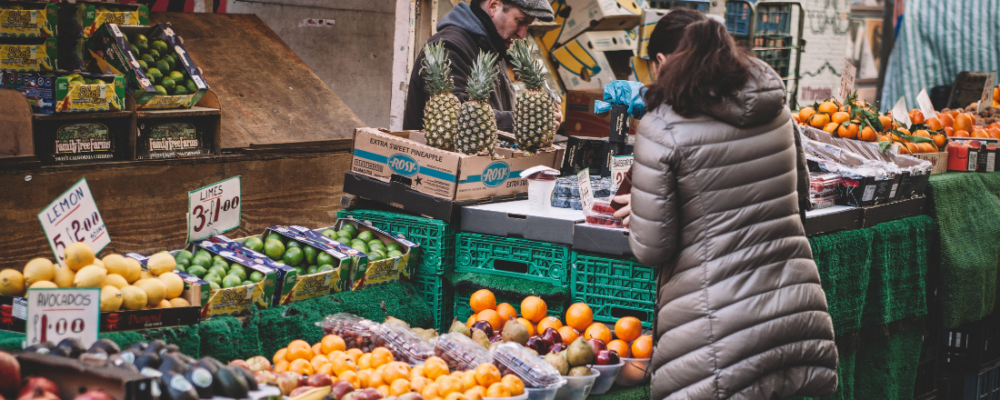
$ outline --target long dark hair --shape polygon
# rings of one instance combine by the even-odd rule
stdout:
[[[667,62],[660,66],[657,79],[649,88],[645,97],[647,108],[652,109],[664,103],[672,106],[674,111],[683,116],[690,117],[720,102],[723,98],[731,96],[745,85],[749,77],[750,55],[735,43],[724,25],[694,10],[678,9],[670,12],[658,22],[651,36],[648,47],[651,60],[659,53],[670,55]]]

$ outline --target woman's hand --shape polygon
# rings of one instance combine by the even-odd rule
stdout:
[[[631,211],[630,203],[631,197],[631,193],[625,194],[613,197],[612,201],[619,204],[624,204],[624,206],[616,211],[613,215],[616,218],[623,218],[623,225],[628,228],[629,224],[629,218]]]

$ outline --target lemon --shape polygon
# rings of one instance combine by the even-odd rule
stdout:
[[[29,288],[29,289],[33,288],[37,289],[41,289],[58,288],[58,286],[54,283],[50,281],[39,281],[32,284]]]
[[[126,286],[120,290],[123,300],[123,307],[129,310],[141,310],[147,305],[147,295],[143,290],[135,286]]]
[[[102,287],[103,284],[107,275],[107,271],[98,266],[91,265],[83,268],[77,272],[73,282],[75,287]]]
[[[156,278],[147,270],[141,270],[139,278],[139,280],[149,279]]]
[[[189,302],[186,299],[178,297],[179,298],[174,298],[169,301],[172,307],[189,307],[191,306]]]
[[[18,271],[11,269],[0,271],[0,295],[19,297],[23,295],[25,290],[25,280],[23,275]]]
[[[26,264],[23,270],[25,284],[30,286],[39,281],[51,281],[55,276],[55,272],[56,268],[50,260],[43,258],[35,258]]]
[[[121,276],[125,277],[127,282],[133,283],[141,278],[142,267],[138,260],[131,258],[124,258],[128,266],[128,273]]]
[[[63,267],[56,270],[54,280],[58,287],[64,288],[73,287],[73,283],[75,278],[75,271],[67,267]]]
[[[121,307],[124,300],[123,296],[118,287],[108,285],[101,288],[101,293],[100,308],[102,312],[111,312],[118,311]]]
[[[126,279],[120,275],[116,274],[108,274],[104,281],[103,286],[113,286],[119,289],[125,286],[128,286],[128,283]]]
[[[161,252],[150,257],[147,262],[147,268],[152,274],[158,276],[162,274],[174,271],[176,267],[176,262],[174,258],[171,254],[165,252]]]
[[[173,307],[171,302],[167,300],[164,299],[158,304],[153,308],[171,308]]]
[[[128,276],[129,272],[129,264],[123,256],[116,254],[112,254],[103,258],[103,264],[109,274],[116,274],[122,277]]]
[[[95,258],[92,263],[91,265],[100,266],[98,267],[106,268],[104,263],[101,259],[97,258]]]
[[[182,278],[175,273],[169,272],[160,275],[158,279],[164,283],[166,290],[165,294],[167,299],[172,299],[182,295],[184,288],[184,282]]]
[[[78,271],[84,267],[92,264],[95,258],[95,254],[89,245],[82,242],[74,242],[66,247],[64,251],[64,261],[66,265],[74,271]]]
[[[160,280],[154,278],[152,279],[141,279],[133,285],[141,289],[146,293],[147,299],[147,304],[154,306],[158,305],[166,296],[166,285]]]

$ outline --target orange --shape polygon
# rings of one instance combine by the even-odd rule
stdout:
[[[985,130],[981,129],[976,129],[971,133],[971,137],[978,138],[988,138],[990,137],[988,133]]]
[[[502,320],[499,314],[495,310],[491,309],[487,309],[478,313],[477,317],[477,321],[487,321],[496,333],[502,328],[501,324]]]
[[[566,310],[566,325],[570,326],[578,331],[584,331],[593,321],[593,311],[586,303],[574,303]]]
[[[277,363],[273,366],[275,374],[280,374],[285,372],[288,371],[289,363],[287,360],[282,360]]]
[[[364,353],[359,349],[353,348],[355,349],[347,349],[346,354],[352,358],[356,365],[360,358]]]
[[[286,361],[287,363],[287,348],[282,348],[277,351],[274,355],[272,359],[273,364],[276,365],[282,361]]]
[[[517,376],[513,374],[508,374],[501,379],[501,383],[505,385],[510,392],[512,396],[518,396],[524,393],[525,388],[522,380]]]
[[[389,388],[389,394],[395,396],[400,396],[407,393],[411,392],[411,386],[409,381],[405,379],[400,378],[400,379],[393,380]]]
[[[531,323],[531,322],[524,318],[517,318],[517,321],[523,325],[528,331],[528,333],[529,337],[534,335],[536,334],[534,324]]]
[[[496,299],[493,293],[486,289],[481,289],[473,293],[470,299],[470,306],[474,313],[479,313],[484,310],[489,309],[494,310],[497,306]]]
[[[522,316],[533,323],[538,323],[545,317],[548,311],[545,301],[536,296],[528,296],[521,302],[521,308]]]
[[[361,389],[361,383],[359,375],[354,371],[349,370],[339,374],[336,378],[336,380],[349,382],[355,389]]]
[[[970,137],[969,133],[967,131],[963,130],[958,130],[954,132],[953,137]]]
[[[558,331],[562,339],[562,342],[567,346],[577,339],[580,335],[579,331],[568,325],[559,328]]]
[[[468,400],[483,400],[483,396],[485,395],[485,388],[478,385],[468,390],[466,390],[464,394]]]
[[[290,362],[299,359],[309,360],[314,356],[313,352],[308,343],[303,340],[293,340],[287,347],[286,359]]]
[[[394,358],[392,354],[387,348],[383,347],[377,347],[371,351],[372,358],[371,361],[371,366],[376,368],[394,361]]]
[[[822,113],[817,113],[810,118],[808,122],[811,127],[820,128],[831,122],[828,114]]]
[[[339,350],[342,351],[346,351],[346,345],[343,339],[336,335],[327,335],[323,337],[320,343],[321,345],[321,350],[322,354],[328,354],[333,351]]]
[[[988,132],[990,137],[996,139],[1000,139],[1000,128],[994,127],[990,127]]]
[[[359,369],[370,369],[374,367],[371,365],[371,361],[372,357],[371,353],[364,353],[359,359],[357,363]]]
[[[819,105],[817,111],[820,113],[833,113],[838,111],[840,109],[836,103],[830,101],[826,101]]]
[[[947,112],[953,119],[958,117],[957,116],[961,113],[957,110],[951,110]]]
[[[990,124],[989,124],[988,128],[996,128],[1000,129],[1000,122],[994,122]]]
[[[801,124],[801,120],[798,114],[797,113],[793,113],[792,115],[792,119],[798,124]]]
[[[939,130],[943,128],[943,126],[939,118],[933,117],[926,120],[926,124],[928,127],[928,129],[933,131],[935,130]]]
[[[422,392],[425,387],[428,384],[432,382],[430,380],[422,376],[418,376],[414,377],[410,380],[410,385],[412,390],[418,393]]]
[[[626,342],[631,342],[640,336],[643,328],[641,321],[635,317],[628,316],[619,319],[615,324],[614,332],[616,337]],[[609,344],[610,340],[604,342]]]
[[[433,355],[424,362],[424,372],[427,378],[434,380],[443,375],[449,374],[449,368],[446,362],[442,359]]]
[[[878,116],[879,120],[883,128],[883,132],[890,130],[892,126],[893,122],[890,117],[886,116]]]
[[[612,339],[612,335],[610,330],[604,324],[599,322],[595,322],[589,327],[588,327],[584,333],[584,338],[588,340],[596,338],[601,340],[605,343],[609,343]]]
[[[311,348],[312,351],[314,355],[319,354],[323,354],[321,350],[321,343],[315,343]]]
[[[842,138],[851,139],[855,139],[859,132],[858,124],[850,123],[846,125],[841,124],[838,128],[838,136]]]
[[[929,133],[925,130],[917,130],[913,132],[913,136],[922,137],[930,137]]]
[[[441,399],[438,389],[438,384],[432,382],[425,385],[423,389],[420,393],[422,397],[426,400]]]
[[[383,398],[388,397],[390,394],[389,386],[387,385],[382,385],[377,388],[380,393],[381,393]]]
[[[493,384],[501,381],[501,377],[499,369],[492,364],[487,363],[483,363],[476,368],[475,375],[476,382],[481,386],[488,387]]]
[[[897,128],[896,130],[902,135],[911,135],[911,133],[908,129],[904,128]]]
[[[302,375],[310,375],[314,373],[314,369],[311,364],[307,360],[303,359],[296,359],[289,364],[288,370]]]
[[[410,374],[410,368],[406,363],[397,361],[388,363],[382,373],[384,382],[394,382],[400,379],[408,379]]]
[[[947,140],[945,136],[941,134],[937,134],[932,136],[933,141],[934,139],[934,144],[939,148],[945,145]]]
[[[471,329],[473,325],[477,322],[477,314],[475,313],[473,313],[469,318],[466,323],[467,327]]]
[[[459,393],[463,392],[463,384],[461,380],[450,375],[448,376],[444,376],[438,384],[439,385],[438,390],[442,396],[446,396],[451,393]]]
[[[330,361],[333,370],[335,374],[340,375],[344,371],[353,370],[357,371],[357,365],[355,361],[349,355],[345,353],[336,356],[336,358]]]
[[[858,140],[867,141],[876,141],[876,134],[874,130],[869,126],[865,126],[859,133]]]
[[[839,128],[839,124],[834,123],[830,122],[832,123],[829,123],[825,126],[823,128],[824,131],[831,134],[835,134],[838,128]]]
[[[463,391],[467,391],[472,388],[478,385],[476,378],[476,370],[469,370],[462,373]]]
[[[454,392],[449,394],[445,397],[445,400],[467,400],[467,397],[462,393],[458,392]]]
[[[953,126],[956,131],[962,131],[971,132],[973,129],[973,120],[969,114],[959,114],[955,119],[954,126]]]
[[[632,357],[642,359],[651,357],[653,350],[653,346],[652,337],[649,335],[643,335],[631,343],[630,350]]]
[[[323,373],[328,375],[335,376],[336,374],[334,373],[332,367],[334,366],[330,363],[324,363],[326,364],[322,364],[319,368],[316,368],[316,373]]]
[[[916,109],[912,109],[909,113],[910,121],[911,119],[911,124],[924,124],[925,122],[925,117],[922,112]]]
[[[801,109],[800,109],[797,115],[797,118],[798,116],[800,122],[809,120],[809,118],[817,112],[811,107],[805,107]]]
[[[617,340],[613,340],[607,344],[607,349],[616,351],[619,356],[627,358],[629,357],[629,344],[624,341],[620,339],[615,339]]]
[[[993,100],[996,101],[1000,101],[1000,89],[996,88],[994,88],[993,91]]]
[[[954,121],[954,119],[952,115],[947,113],[939,113],[938,117],[941,121],[942,126],[945,127],[953,127]]]
[[[905,142],[905,146],[908,152],[908,153],[913,154],[920,152],[919,146],[918,148],[915,143],[909,142]]]
[[[925,142],[923,143],[918,143],[917,146],[920,152],[925,153],[936,152],[937,150],[932,143]]]
[[[358,371],[358,377],[361,387],[365,388],[369,387],[369,382],[374,371],[370,369],[364,369]]]
[[[310,364],[313,366],[314,370],[318,371],[321,366],[329,363],[329,361],[324,355],[320,354],[315,356],[310,360]]]
[[[536,331],[544,333],[548,329],[554,329],[558,330],[562,326],[562,322],[558,318],[551,316],[546,316],[537,325]]]
[[[511,395],[510,390],[505,386],[501,383],[495,383],[488,387],[486,392],[485,397],[510,397]]]
[[[412,381],[417,377],[426,377],[425,374],[425,368],[423,364],[415,366],[411,369],[410,374],[410,380]]]
[[[503,324],[512,319],[517,319],[517,311],[513,306],[508,303],[502,303],[496,306],[496,312],[500,315]]]
[[[849,113],[840,111],[842,112],[834,112],[830,118],[830,121],[836,123],[842,123],[847,121],[850,120],[850,115]]]
[[[384,371],[382,368],[374,369],[369,377],[368,383],[368,387],[376,388],[384,384],[384,381],[382,373]]]

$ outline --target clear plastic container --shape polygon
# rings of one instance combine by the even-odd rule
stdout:
[[[491,363],[492,357],[488,350],[468,337],[458,332],[454,332],[438,336],[434,344],[434,354],[446,361],[451,371],[465,371],[473,369],[484,363]]]
[[[502,398],[487,397],[483,396],[483,400],[527,400],[529,399],[529,395],[527,391],[518,396],[514,396]]]
[[[624,364],[618,376],[615,380],[615,383],[619,385],[628,387],[635,386],[644,382],[650,377],[649,365],[650,359],[648,358],[643,359],[631,358],[623,358],[622,360]]]
[[[609,215],[597,214],[588,211],[584,211],[587,224],[596,225],[611,228],[624,228],[623,219],[619,218],[615,218]]]
[[[395,360],[405,362],[411,365],[419,364],[428,358],[435,355],[434,346],[416,334],[406,326],[399,323],[384,323],[377,326],[372,344],[377,347],[385,347],[392,353]]]
[[[600,376],[596,379],[593,387],[591,390],[590,394],[602,394],[608,391],[612,386],[624,365],[624,361],[614,365],[595,365],[591,368],[600,372]]]
[[[566,178],[560,178],[556,180],[556,185],[553,191],[553,197],[559,196],[568,197],[571,195],[572,187],[577,184]]]
[[[374,347],[372,341],[373,336],[379,324],[352,314],[344,313],[340,313],[325,317],[323,321],[315,323],[320,327],[321,325],[324,335],[334,334],[344,339],[347,348],[357,348],[366,353],[371,351]]]
[[[552,206],[560,208],[571,208],[570,204],[571,198],[566,195],[558,195],[560,196],[553,195],[552,200]]]
[[[820,209],[827,208],[834,206],[836,201],[836,197],[832,195],[831,196],[815,198],[816,197],[810,197],[810,201],[814,210]]]
[[[564,377],[568,382],[558,390],[554,400],[585,400],[590,393],[597,379],[600,375],[600,371],[592,370],[590,375],[573,377]]]
[[[613,215],[615,211],[611,205],[610,199],[606,198],[595,198],[594,202],[590,211],[594,214],[606,215],[609,216]]]
[[[840,174],[832,173],[822,173],[824,174],[810,175],[810,192],[818,194],[836,190],[840,183],[842,178]]]
[[[582,210],[583,208],[581,200],[577,197],[575,198],[570,198],[569,202],[570,208],[574,209],[575,210]]]
[[[528,395],[528,400],[554,400],[556,394],[561,386],[549,388],[524,388]]]
[[[498,345],[492,350],[493,362],[501,372],[501,376],[512,373],[521,378],[527,388],[551,388],[563,385],[566,381],[554,367],[545,362],[533,352],[517,343],[506,342]]]

